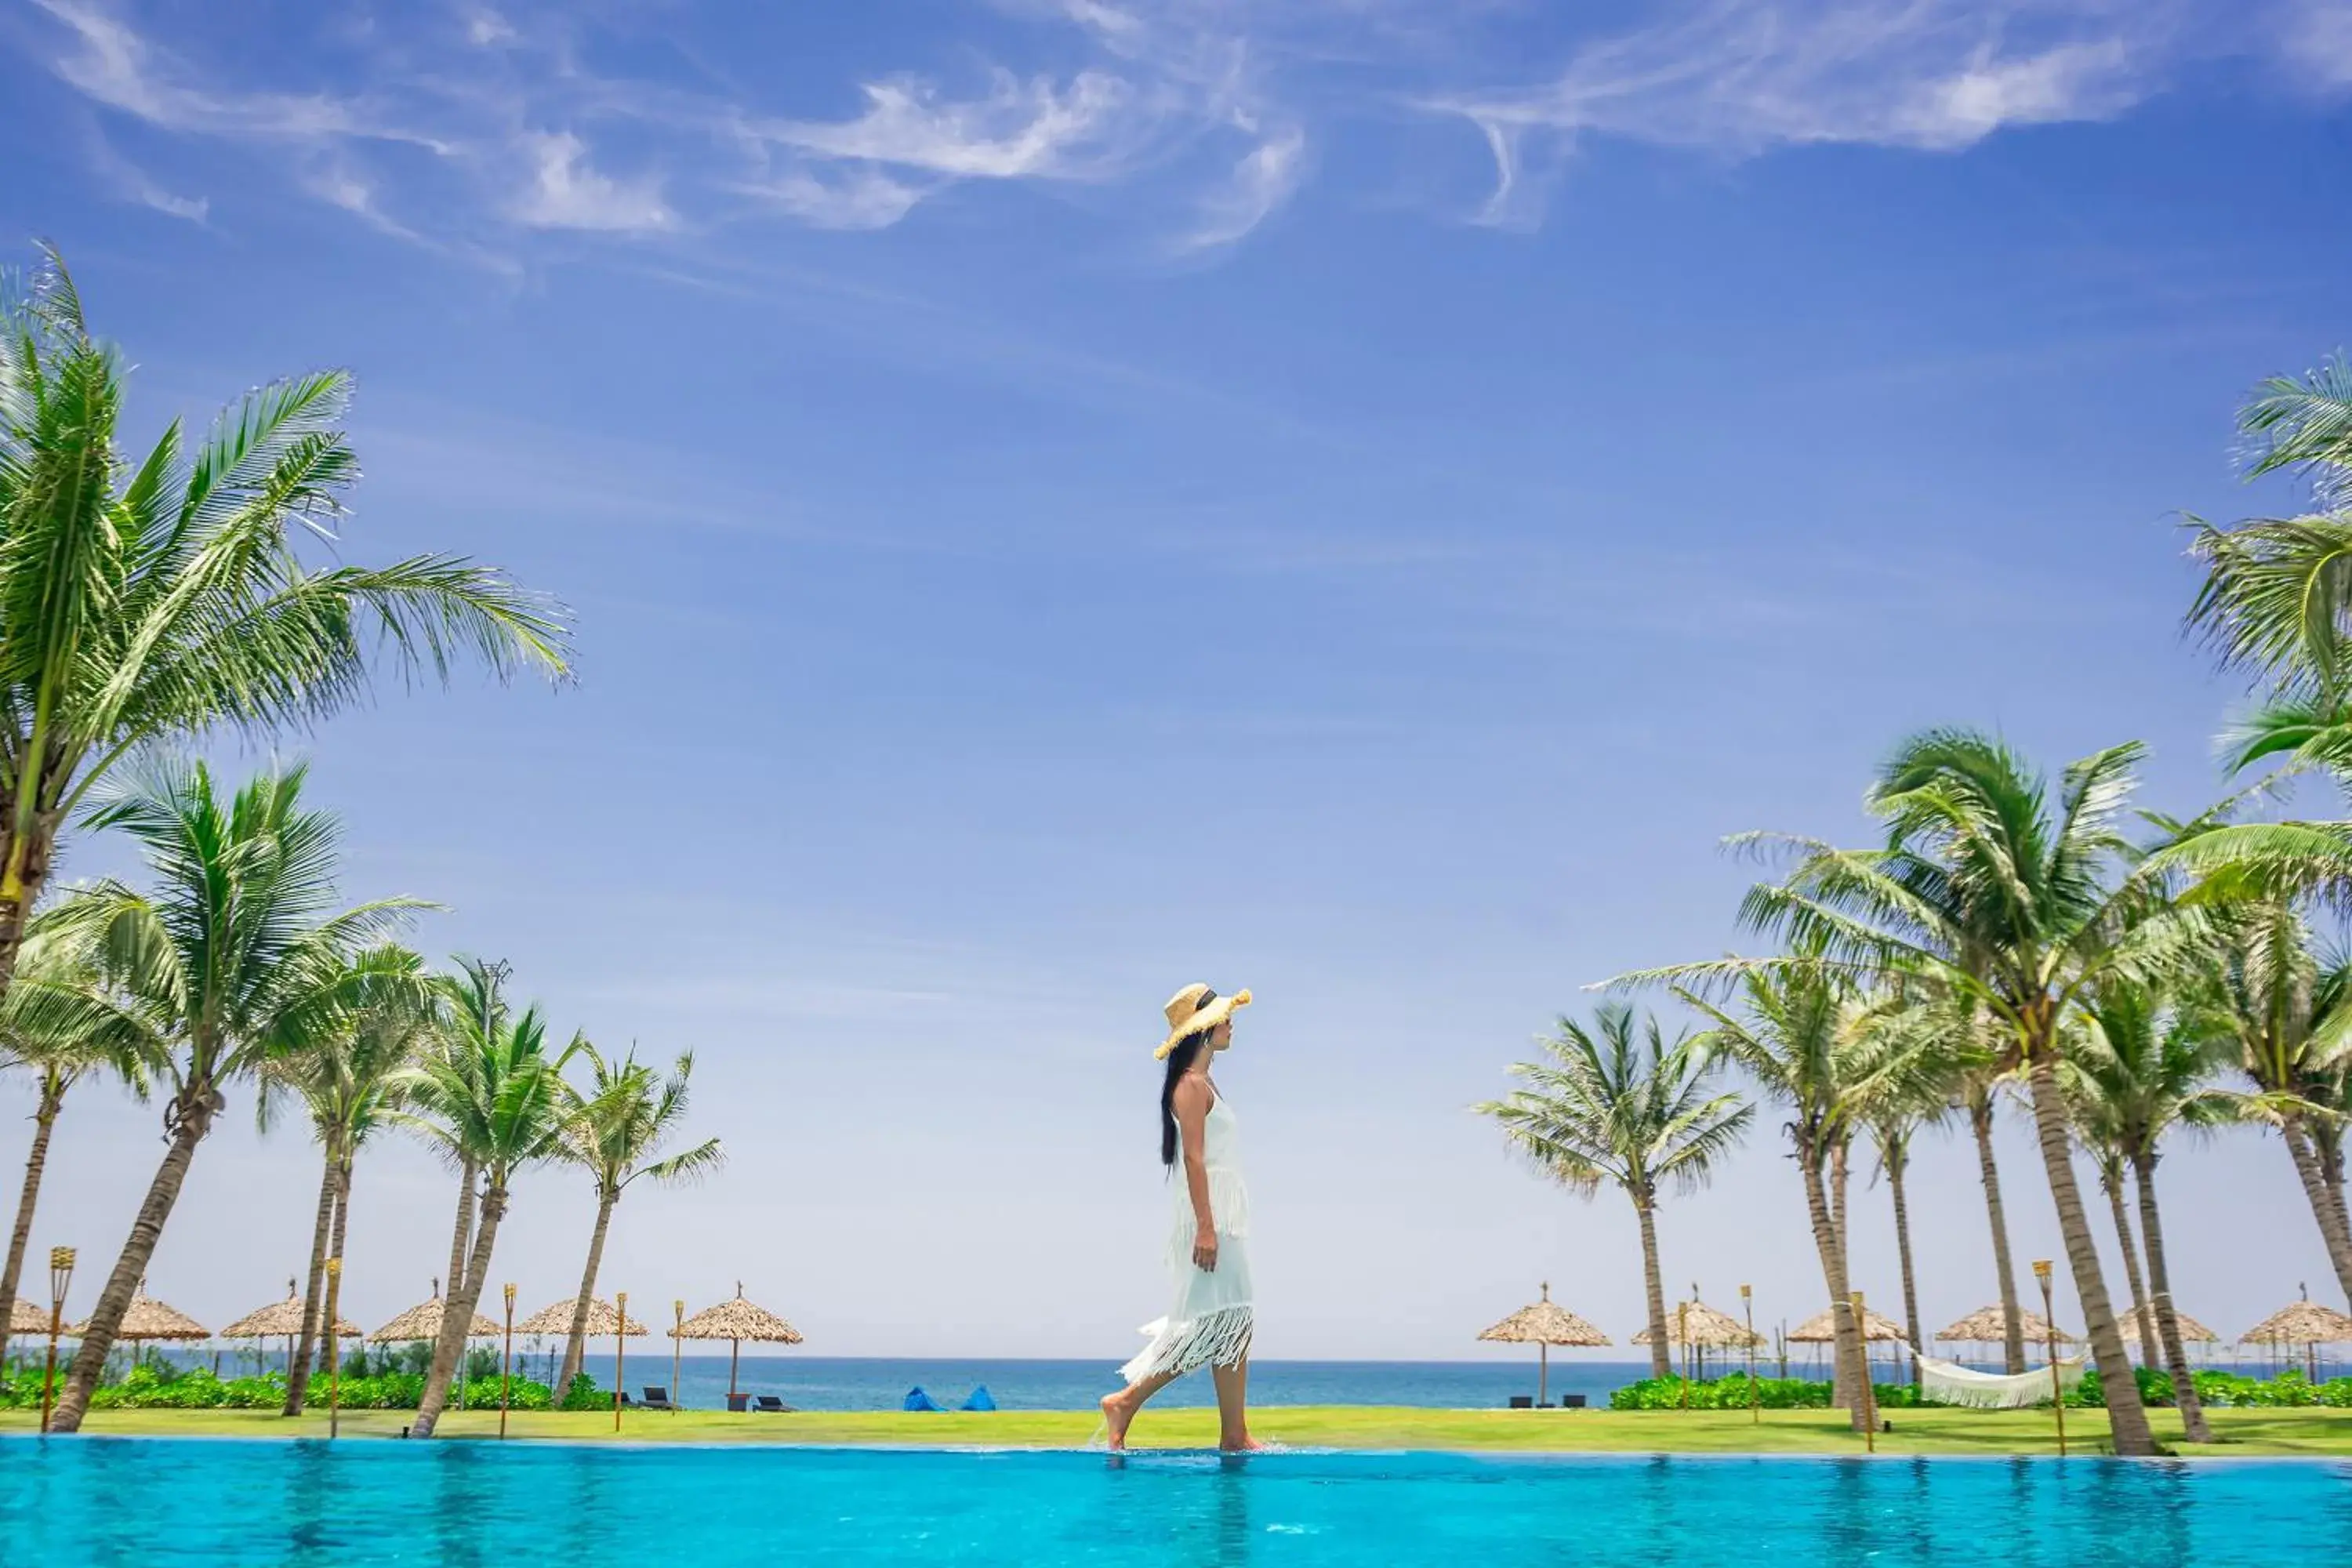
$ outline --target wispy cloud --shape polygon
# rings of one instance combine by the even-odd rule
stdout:
[[[641,233],[663,231],[676,226],[676,216],[663,202],[658,181],[650,177],[623,182],[597,171],[589,163],[587,144],[574,133],[560,132],[525,132],[519,143],[530,167],[530,176],[511,212],[517,221],[529,227]]]
[[[955,68],[884,70],[834,88],[845,110],[827,114],[736,81],[688,17],[664,17],[666,48],[644,49],[630,15],[505,0],[384,22],[298,68],[287,48],[241,48],[236,11],[208,13],[206,29],[174,30],[159,0],[31,0],[51,26],[29,33],[47,68],[95,105],[163,132],[241,145],[290,186],[394,236],[461,255],[526,254],[530,235],[551,230],[714,239],[761,216],[845,231],[888,228],[957,186],[1055,184],[1121,191],[1087,207],[1143,226],[1166,247],[1198,253],[1233,247],[1285,207],[1352,121],[1432,110],[1476,127],[1496,171],[1476,217],[1500,226],[1540,221],[1544,188],[1582,142],[1607,137],[1734,156],[1836,142],[1952,153],[2013,127],[2115,118],[2167,89],[2200,61],[2236,55],[2303,93],[2352,89],[2352,14],[2336,0],[1651,0],[1614,30],[1597,33],[1576,9],[1485,0],[996,0],[968,38],[914,40],[955,48]],[[110,172],[125,196],[184,216],[221,211],[155,185]]]
[[[89,138],[90,160],[99,174],[127,199],[173,217],[202,224],[207,216],[210,204],[204,198],[181,195],[163,187],[152,176],[119,153],[101,133],[93,132]]]

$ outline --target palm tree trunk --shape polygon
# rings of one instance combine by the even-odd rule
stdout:
[[[2282,1131],[2341,1291],[2346,1295],[2347,1306],[2352,1306],[2352,1236],[2341,1220],[2337,1205],[2327,1187],[2322,1163],[2302,1117],[2291,1114],[2283,1121]]]
[[[305,1292],[302,1327],[296,1349],[289,1354],[286,1396],[281,1413],[289,1417],[302,1413],[314,1348],[320,1341],[325,1265],[329,1254],[336,1196],[339,1154],[331,1138],[325,1150],[314,1221],[314,1233]]]
[[[1847,1245],[1849,1182],[1848,1161],[1849,1140],[1840,1138],[1832,1142],[1830,1155],[1830,1194],[1832,1224],[1846,1274],[1851,1278],[1851,1255]]]
[[[553,1387],[559,1391],[567,1389],[583,1364],[589,1312],[611,1216],[618,1194],[600,1192],[597,1214],[580,1289],[573,1307],[561,1370]]]
[[[410,1429],[415,1437],[430,1437],[446,1404],[449,1388],[467,1342],[467,1331],[477,1310],[483,1281],[487,1279],[499,1225],[507,1208],[508,1194],[493,1173],[491,1184],[482,1193],[471,1256],[464,1270],[463,1285],[448,1293],[446,1308],[416,1416]]]
[[[1643,1194],[1633,1194],[1643,1258],[1644,1279],[1650,1338],[1651,1376],[1663,1379],[1671,1374],[1663,1284],[1652,1200]]]
[[[1861,1339],[1852,1314],[1843,1247],[1836,1231],[1824,1186],[1821,1156],[1801,1146],[1797,1159],[1803,1175],[1810,1218],[1824,1279],[1830,1296],[1834,1330],[1833,1402],[1850,1411],[1854,1430],[1863,1430],[1867,1423],[1864,1402],[1853,1392],[1860,1386]]]
[[[2153,1152],[2132,1163],[2142,1231],[2147,1249],[2151,1310],[2142,1315],[2157,1319],[2167,1368],[2173,1382],[2176,1406],[2180,1413],[2186,1441],[2210,1444],[2213,1439],[2197,1393],[2179,1330],[2178,1315],[2171,1300],[2154,1177],[2158,1156]]]
[[[21,1279],[21,1273],[46,1163],[47,1152],[68,1084],[56,1067],[46,1068],[35,1119],[36,1129],[26,1161],[24,1183],[5,1267],[0,1267],[0,1326],[10,1322]]]
[[[330,1246],[330,1258],[340,1265],[343,1258],[351,1196],[353,1163],[352,1152],[346,1146],[337,1168],[337,1192],[333,1229]],[[316,1375],[325,1375],[330,1370],[330,1363],[339,1355],[340,1340],[330,1332],[322,1337]]]
[[[2029,1016],[2032,1035],[2026,1043],[2029,1091],[2039,1141],[2065,1249],[2109,1418],[2114,1452],[2121,1457],[2151,1457],[2158,1451],[2117,1325],[2073,1166],[2067,1111],[2055,1072],[2055,1047],[2050,1007],[2046,1005]]]
[[[142,1279],[180,1194],[194,1152],[221,1107],[220,1096],[207,1085],[184,1090],[172,1101],[173,1132],[167,1152],[152,1181],[120,1257],[89,1319],[52,1416],[52,1432],[77,1432],[99,1381],[122,1319]]]
[[[1917,1348],[1923,1343],[1908,1222],[1906,1181],[1907,1156],[1897,1154],[1886,1162],[1893,1206],[1906,1333],[1912,1352],[1911,1378],[1914,1388],[1921,1387],[1922,1374],[1917,1359]]]
[[[446,1293],[453,1299],[459,1291],[473,1240],[476,1209],[476,1187],[479,1175],[478,1163],[468,1156],[461,1164],[461,1183],[449,1259]]]
[[[1996,1267],[1999,1298],[2003,1316],[2003,1353],[2005,1373],[2014,1376],[2025,1372],[2025,1355],[2021,1310],[1992,1137],[1994,1116],[1993,1101],[1989,1089],[1969,1099],[1969,1114],[1979,1156],[1980,1179],[1987,1205]]]
[[[2143,1365],[2153,1368],[2163,1364],[2152,1311],[2147,1308],[2148,1297],[2125,1198],[2121,1162],[2111,1172],[2103,1165],[2100,1183],[2108,1198],[2136,1318]]]

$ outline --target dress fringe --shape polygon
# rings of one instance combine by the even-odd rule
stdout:
[[[1153,1337],[1144,1351],[1120,1370],[1129,1384],[1158,1373],[1178,1377],[1204,1365],[1225,1367],[1235,1366],[1247,1357],[1254,1331],[1254,1310],[1248,1303],[1210,1311],[1187,1322],[1173,1323],[1164,1318],[1148,1325],[1142,1331]]]

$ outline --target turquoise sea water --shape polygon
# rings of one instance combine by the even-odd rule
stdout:
[[[527,1568],[605,1563],[919,1563],[1326,1565],[1417,1563],[1704,1568],[1786,1563],[1827,1568],[2001,1563],[2007,1568],[2224,1568],[2352,1562],[2352,1470],[2336,1465],[2260,1463],[2188,1465],[2084,1460],[1550,1459],[1294,1453],[1230,1459],[1209,1454],[1108,1455],[433,1444],[5,1438],[0,1446],[0,1562],[114,1568],[368,1568],[389,1564]]]

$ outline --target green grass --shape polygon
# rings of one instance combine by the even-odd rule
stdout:
[[[1252,1413],[1256,1435],[1295,1446],[1346,1448],[1547,1452],[1843,1454],[1862,1452],[1863,1442],[1833,1414],[1813,1411],[1765,1412],[1760,1425],[1738,1413],[1444,1410],[1348,1406],[1276,1406]],[[1080,1447],[1092,1436],[1097,1421],[1086,1413],[803,1413],[782,1415],[631,1412],[625,1417],[620,1440],[835,1445]],[[1878,1438],[1880,1453],[2003,1455],[2054,1453],[2054,1431],[2049,1413],[1936,1410],[1895,1413],[1893,1432]],[[2312,1408],[2210,1411],[2219,1444],[2183,1453],[2235,1457],[2278,1456],[2352,1457],[2352,1411]],[[96,1411],[84,1426],[92,1434],[268,1437],[323,1437],[328,1424],[322,1413],[288,1420],[267,1411]],[[1214,1411],[1146,1410],[1132,1436],[1137,1448],[1207,1447],[1215,1440]],[[604,1441],[615,1437],[610,1415],[543,1413],[509,1416],[509,1432],[518,1438]],[[409,1417],[403,1412],[366,1411],[347,1414],[341,1428],[346,1437],[392,1437]],[[2103,1448],[2105,1431],[2102,1412],[2068,1411],[2068,1433],[2077,1452]],[[498,1415],[469,1411],[445,1415],[440,1431],[451,1437],[495,1437]],[[33,1412],[0,1411],[0,1433],[22,1433],[37,1426]],[[2153,1412],[2161,1440],[2176,1442],[2179,1430],[2168,1412]]]

